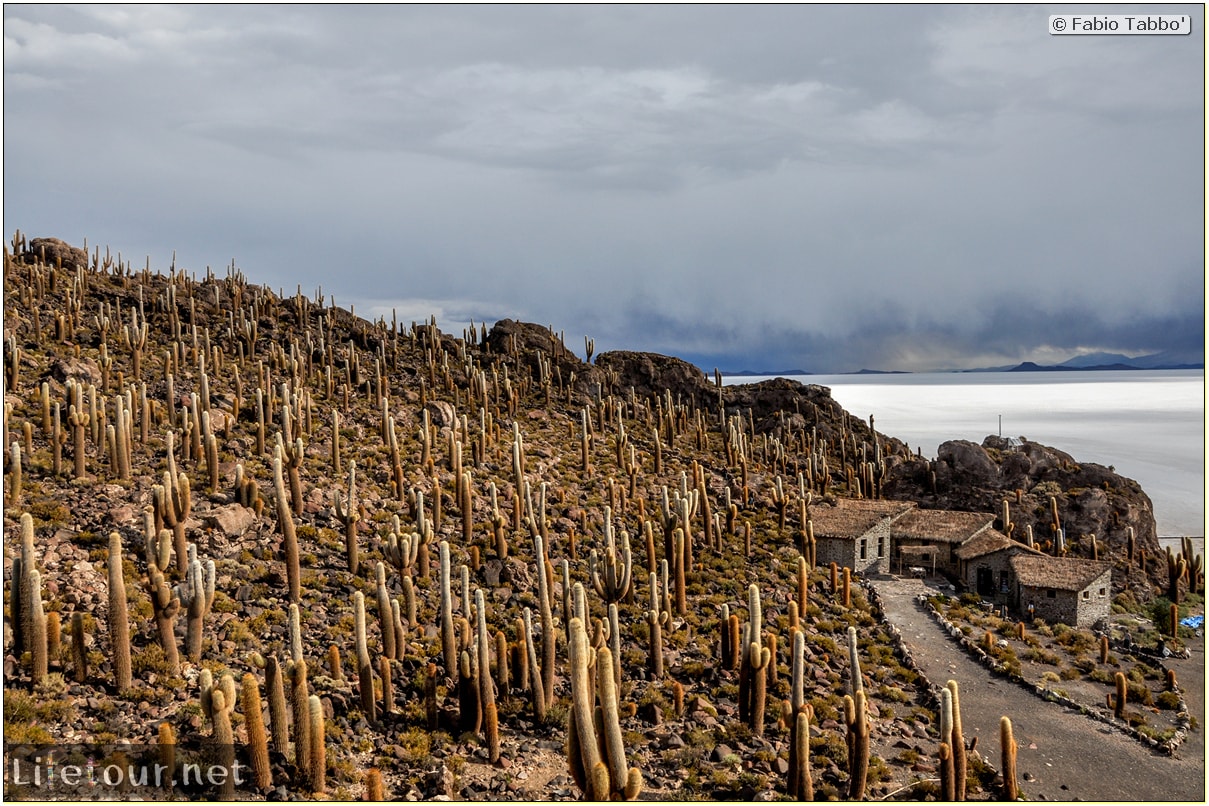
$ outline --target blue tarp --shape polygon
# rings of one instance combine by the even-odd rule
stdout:
[[[1204,622],[1204,616],[1189,616],[1181,620],[1180,624],[1189,628],[1198,629],[1202,627]]]

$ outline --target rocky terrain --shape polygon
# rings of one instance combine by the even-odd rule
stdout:
[[[625,796],[643,799],[944,799],[959,784],[967,799],[995,799],[1003,786],[999,748],[982,746],[952,778],[953,736],[943,736],[937,691],[913,669],[861,581],[810,566],[809,506],[835,497],[896,498],[932,507],[996,512],[1010,498],[1014,536],[1049,540],[1053,498],[1072,555],[1122,556],[1127,525],[1151,560],[1144,571],[1123,560],[1113,587],[1144,603],[1168,580],[1148,499],[1134,482],[1041,445],[946,443],[933,463],[841,409],[825,388],[782,379],[726,388],[683,360],[649,353],[574,351],[550,328],[507,320],[449,335],[436,323],[367,322],[302,291],[284,297],[251,283],[233,266],[219,272],[137,269],[111,254],[18,235],[6,251],[4,279],[5,741],[10,745],[229,746],[257,772],[252,781],[177,787],[175,797],[537,799]],[[17,787],[10,797],[49,797],[44,790]]]

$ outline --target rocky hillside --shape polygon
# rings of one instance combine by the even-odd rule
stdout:
[[[242,798],[568,799],[598,797],[770,799],[809,788],[818,798],[917,798],[936,793],[938,704],[859,583],[810,565],[805,525],[811,501],[844,496],[911,498],[929,506],[998,511],[1002,497],[1024,491],[1012,518],[1047,535],[1036,509],[1055,496],[1074,551],[1092,531],[1113,547],[1128,523],[1148,548],[1155,532],[1145,496],[1132,483],[1042,448],[950,445],[934,467],[842,409],[823,387],[783,380],[724,388],[681,360],[647,353],[611,352],[582,360],[549,328],[506,320],[459,334],[442,333],[438,323],[364,322],[316,295],[278,296],[233,268],[204,276],[131,267],[110,255],[17,236],[4,260],[5,740],[10,743],[90,742],[236,749],[257,774],[235,790]],[[992,797],[992,765],[970,755],[969,798]],[[189,798],[230,794],[224,783],[179,788]]]

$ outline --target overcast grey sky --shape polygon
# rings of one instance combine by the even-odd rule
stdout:
[[[1201,6],[1113,6],[1193,15],[1191,36],[1050,36],[1047,16],[1072,7],[1017,6],[33,6],[4,7],[4,230],[111,247],[135,262],[221,269],[234,260],[253,283],[323,292],[366,316],[421,320],[433,313],[446,331],[509,317],[553,325],[580,354],[585,333],[604,350],[641,349],[680,355],[710,369],[927,369],[1066,359],[1078,351],[1151,352],[1204,347],[1205,20]]]

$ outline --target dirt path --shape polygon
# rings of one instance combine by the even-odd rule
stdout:
[[[1197,691],[1186,698],[1199,727],[1174,758],[1153,752],[1118,731],[1063,706],[1043,700],[1010,681],[996,677],[972,659],[936,624],[914,597],[926,588],[918,580],[874,580],[888,619],[897,626],[922,670],[933,684],[942,685],[950,678],[960,683],[964,733],[967,739],[978,736],[978,750],[999,768],[999,720],[1004,714],[1012,718],[1018,747],[1018,773],[1022,793],[1030,800],[1141,801],[1205,801],[1204,716],[1204,645],[1195,648],[1193,658],[1174,664],[1182,686]]]

